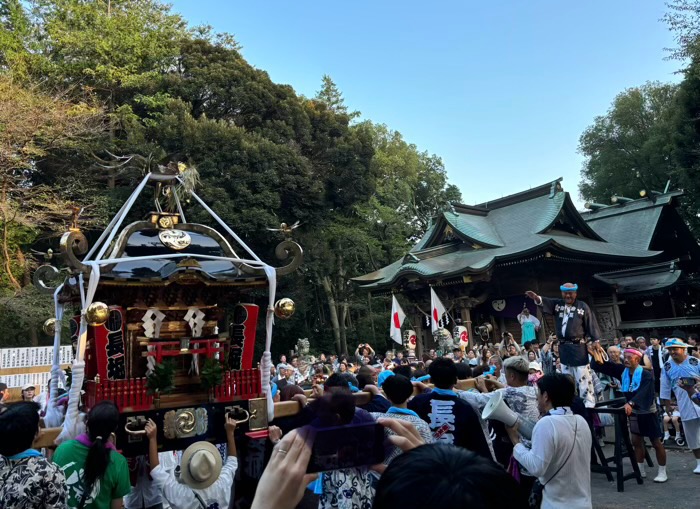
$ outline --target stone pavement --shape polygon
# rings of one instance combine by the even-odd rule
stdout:
[[[647,475],[643,485],[638,485],[635,479],[624,482],[624,492],[618,493],[616,489],[616,484],[608,482],[605,474],[591,473],[593,509],[651,509],[656,508],[697,509],[700,505],[698,495],[700,487],[700,476],[692,473],[696,463],[693,455],[688,449],[667,449],[667,471],[669,479],[666,483],[656,483],[652,482],[657,470],[653,449],[649,450],[655,466],[651,468],[646,465]],[[606,456],[612,456],[612,447],[607,445],[604,449]],[[625,469],[625,474],[633,471],[626,460]]]

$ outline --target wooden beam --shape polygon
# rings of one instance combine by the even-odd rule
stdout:
[[[21,374],[50,373],[52,366],[50,365],[43,366],[20,367],[6,368],[0,368],[0,376],[5,376]],[[69,364],[64,364],[60,366],[64,370],[71,366]]]
[[[43,428],[32,446],[35,448],[52,448],[56,447],[54,442],[62,428]],[[301,412],[302,407],[300,403],[296,401],[288,401],[284,402],[279,402],[275,403],[275,417],[277,418],[293,416]],[[476,387],[475,379],[459,380],[455,387],[460,390],[468,390]],[[370,402],[370,394],[366,392],[354,393],[356,405],[362,405]],[[414,395],[420,393],[416,389]],[[310,391],[305,392],[310,393]]]
[[[62,428],[41,428],[39,434],[39,436],[34,440],[33,447],[38,449],[43,448],[56,448],[55,440],[61,432]]]

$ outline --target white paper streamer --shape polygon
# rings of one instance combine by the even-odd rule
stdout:
[[[144,333],[148,339],[159,338],[163,321],[166,315],[157,308],[149,308],[143,316],[142,318]]]
[[[64,286],[62,283],[54,293],[54,303],[56,323],[55,328],[53,351],[53,361],[51,371],[50,393],[45,416],[44,421],[47,427],[56,427],[60,426],[63,415],[57,410],[56,405],[58,397],[58,382],[63,372],[60,366],[60,350],[61,328],[64,309],[63,304],[59,302],[59,295]],[[65,385],[65,375],[64,377],[64,387]]]

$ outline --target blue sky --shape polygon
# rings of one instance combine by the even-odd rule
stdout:
[[[368,0],[285,1],[277,0],[174,0],[174,9],[193,24],[211,24],[215,30],[233,33],[243,47],[242,53],[253,66],[267,71],[274,82],[291,84],[297,92],[312,97],[320,87],[322,74],[329,74],[342,91],[349,108],[361,111],[363,117],[400,131],[408,141],[443,158],[450,180],[461,188],[464,203],[474,204],[564,177],[563,186],[577,202],[582,158],[577,151],[578,137],[597,115],[604,114],[617,93],[650,80],[679,81],[677,62],[664,61],[664,48],[672,45],[671,35],[660,20],[665,8],[662,0],[592,0],[574,2],[559,0],[462,1]]]

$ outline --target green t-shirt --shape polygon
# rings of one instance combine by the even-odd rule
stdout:
[[[112,500],[121,498],[130,492],[131,488],[127,460],[120,454],[111,450],[109,464],[103,477],[97,480],[93,486],[92,492],[87,498],[84,509],[110,509]],[[74,439],[60,445],[56,450],[53,457],[54,463],[61,467],[65,475],[68,494],[68,507],[78,507],[84,491],[83,478],[84,468],[89,448]]]

